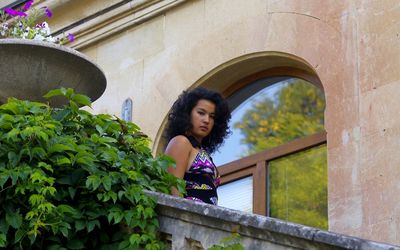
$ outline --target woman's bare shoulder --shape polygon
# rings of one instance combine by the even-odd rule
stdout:
[[[175,142],[189,144],[190,144],[190,142],[188,138],[186,136],[182,135],[178,135],[174,137],[169,141],[172,142],[172,141]]]
[[[188,138],[182,135],[178,135],[174,137],[169,141],[169,142],[167,146],[167,151],[168,149],[169,148],[173,148],[186,149],[190,151],[192,147],[192,146]]]

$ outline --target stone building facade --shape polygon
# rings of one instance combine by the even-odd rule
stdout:
[[[304,75],[313,83],[322,86],[326,100],[325,123],[328,163],[328,218],[330,231],[392,244],[400,245],[400,205],[399,200],[400,156],[396,153],[400,148],[400,119],[398,115],[400,83],[400,2],[393,0],[370,1],[300,0],[89,0],[82,1],[63,0],[36,0],[37,7],[48,6],[53,10],[54,16],[49,22],[55,33],[74,33],[76,39],[70,46],[84,53],[94,60],[105,72],[108,82],[107,88],[102,96],[94,102],[93,112],[121,115],[121,107],[125,99],[132,98],[132,119],[153,141],[153,149],[155,153],[162,143],[161,136],[168,111],[176,97],[187,87],[204,86],[228,94],[237,82],[256,73],[279,69],[287,74]]]

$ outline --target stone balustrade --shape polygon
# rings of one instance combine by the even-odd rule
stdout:
[[[352,249],[375,250],[400,250],[400,247],[344,235],[284,221],[272,218],[243,212],[211,205],[198,203],[180,198],[153,192],[148,192],[148,194],[156,198],[158,203],[158,211],[162,236],[167,243],[167,249],[188,249],[193,250],[202,249],[206,249],[215,244],[219,244],[221,240],[232,235],[232,231],[240,234],[240,243],[247,249],[266,249],[270,250],[293,249]]]

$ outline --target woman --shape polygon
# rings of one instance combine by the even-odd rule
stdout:
[[[168,118],[168,123],[166,131],[166,136],[169,141],[165,153],[176,159],[176,168],[171,167],[167,170],[173,175],[186,181],[186,194],[184,198],[216,205],[218,199],[216,190],[219,183],[219,176],[218,171],[209,154],[213,153],[223,141],[223,140],[229,133],[228,123],[231,116],[227,103],[219,93],[202,88],[196,88],[190,91],[184,91],[178,98],[174,104]],[[180,196],[179,192],[173,187],[172,194]]]

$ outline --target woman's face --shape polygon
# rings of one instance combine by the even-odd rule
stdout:
[[[214,125],[215,111],[215,104],[212,102],[204,99],[200,99],[192,110],[191,113],[191,122],[192,126],[191,135],[195,137],[199,142],[210,133]]]

